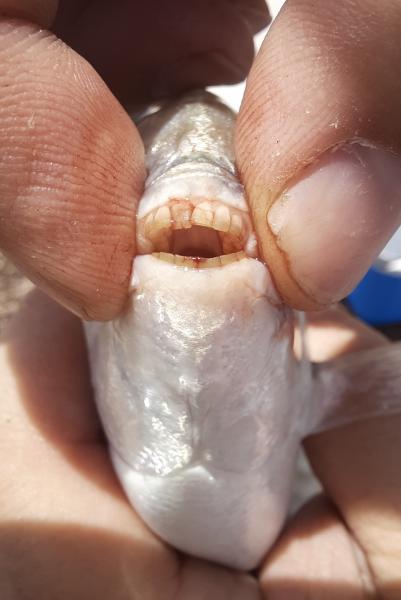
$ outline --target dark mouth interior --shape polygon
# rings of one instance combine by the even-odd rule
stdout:
[[[224,254],[218,232],[211,228],[197,225],[193,225],[190,229],[179,229],[174,231],[172,237],[172,253],[175,254],[188,257],[211,258],[217,257]]]

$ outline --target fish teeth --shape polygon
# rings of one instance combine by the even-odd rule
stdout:
[[[223,266],[232,262],[232,254],[225,254],[227,255],[222,255],[220,258],[221,265]]]
[[[246,258],[246,254],[242,251],[238,251],[240,252],[230,253],[232,254],[223,255],[220,257],[222,266],[229,264],[232,262],[238,261],[244,259],[242,258]]]
[[[201,266],[204,268],[214,268],[221,267],[221,257],[219,256],[217,257],[215,257],[207,259],[203,262],[202,262]]]
[[[231,217],[230,228],[229,230],[231,234],[237,237],[241,237],[243,232],[243,221],[240,215],[234,213]]]
[[[216,208],[214,215],[213,224],[213,228],[219,231],[228,232],[230,228],[230,211],[228,207],[224,205],[221,205]]]
[[[158,230],[170,227],[172,219],[171,218],[170,208],[166,205],[164,205],[158,208],[154,217],[154,223],[153,227]]]
[[[158,253],[158,258],[166,262],[173,263],[174,265],[175,261],[175,255],[172,254],[167,252],[162,252]]]
[[[137,222],[137,248],[139,253],[143,254],[150,253],[154,250],[165,252],[171,251],[171,242],[173,230],[189,229],[193,226],[202,226],[219,232],[222,251],[226,254],[233,254],[244,248],[250,256],[257,256],[256,244],[249,244],[251,225],[247,214],[213,200],[209,201],[202,199],[197,203],[192,200],[174,198],[164,205],[155,209]]]
[[[208,203],[202,203],[195,207],[192,214],[192,223],[198,225],[208,227],[212,227],[213,223],[214,213],[210,204]]]
[[[190,228],[192,224],[191,221],[192,207],[182,203],[176,203],[171,206],[172,225],[174,229],[185,229]]]
[[[247,257],[245,252],[241,251],[207,259],[197,259],[190,257],[164,252],[152,252],[152,256],[170,264],[174,264],[175,266],[201,270],[204,269],[219,268]]]
[[[154,225],[154,218],[155,214],[152,210],[146,217],[143,225],[144,235],[144,236],[148,237],[153,229]]]
[[[187,263],[188,257],[187,257],[180,255],[174,255],[175,260],[175,264],[178,266],[185,266]]]
[[[146,254],[148,254],[153,253],[154,247],[153,243],[151,242],[149,238],[144,235],[143,232],[139,231],[137,233],[137,246],[141,253]]]

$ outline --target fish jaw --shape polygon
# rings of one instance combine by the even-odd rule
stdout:
[[[149,115],[137,124],[146,149],[146,163],[148,174],[144,192],[138,207],[137,218],[141,218],[151,211],[165,204],[166,200],[177,197],[189,200],[198,199],[200,191],[203,199],[218,199],[230,207],[248,212],[248,208],[242,184],[238,180],[235,164],[234,137],[235,114],[216,97],[206,92],[193,92],[177,100],[173,101],[159,111]]]
[[[214,168],[208,163],[197,165],[195,174],[192,165],[188,164],[176,168],[161,178],[146,189],[138,206],[137,217],[141,218],[147,215],[151,211],[164,205],[168,198],[183,198],[196,202],[204,200],[217,198],[227,205],[239,210],[247,211],[243,187],[238,181]],[[202,189],[202,196],[198,193]]]
[[[152,256],[140,256],[135,259],[131,298],[125,314],[112,323],[88,324],[89,346],[98,407],[112,450],[115,465],[126,493],[141,516],[157,534],[181,550],[234,567],[246,569],[256,566],[279,532],[286,515],[293,464],[300,438],[295,414],[301,406],[292,393],[299,368],[293,356],[291,314],[278,298],[266,267],[256,259],[246,258],[217,268],[197,269],[172,265]]]
[[[174,252],[174,240],[181,237],[190,239],[195,229],[201,226],[209,229],[209,236],[214,232],[216,243],[220,248],[213,256],[232,253],[243,250],[250,256],[257,257],[257,243],[250,217],[243,187],[238,178],[235,162],[233,138],[235,114],[212,95],[205,92],[189,94],[169,104],[160,110],[151,114],[137,124],[145,145],[148,174],[143,195],[137,209],[137,254],[146,254],[157,252]]]

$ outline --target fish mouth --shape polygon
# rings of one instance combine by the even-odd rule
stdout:
[[[232,207],[218,200],[208,200],[203,198],[179,199],[175,198],[156,208],[137,220],[137,254],[152,254],[161,260],[181,266],[196,268],[207,268],[223,266],[246,257],[257,258],[257,245],[250,218],[246,211]]]

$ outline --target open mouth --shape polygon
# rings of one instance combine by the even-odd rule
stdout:
[[[227,206],[221,202],[201,199],[197,200],[172,199],[167,203],[154,209],[137,221],[137,249],[139,254],[153,254],[162,260],[175,264],[195,268],[207,268],[221,266],[248,256],[256,257],[256,243],[249,216],[245,211]]]

